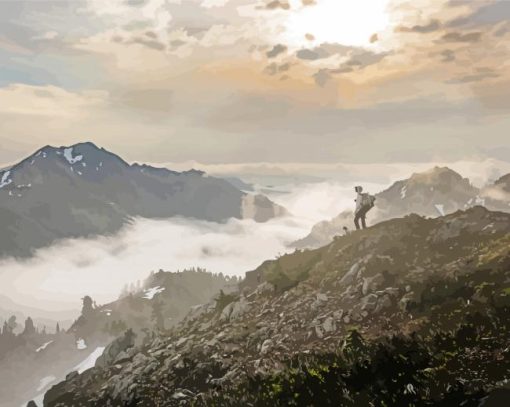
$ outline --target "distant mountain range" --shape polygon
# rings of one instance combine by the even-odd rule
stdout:
[[[478,205],[485,206],[490,209],[510,212],[510,174],[502,177],[493,184],[480,189],[473,186],[467,178],[463,178],[460,174],[446,167],[435,167],[427,171],[413,174],[410,178],[396,182],[387,189],[376,194],[375,206],[367,215],[368,223],[372,225],[382,221],[407,215],[413,213],[423,216],[436,217],[462,210]],[[322,221],[315,225],[309,235],[293,244],[297,248],[314,248],[322,246],[332,241],[335,236],[343,234],[343,226],[353,230],[353,211],[345,211],[329,221]]]
[[[0,255],[28,256],[34,249],[49,245],[57,239],[108,234],[115,232],[135,217],[156,218],[167,218],[177,216],[220,222],[233,218],[250,218],[263,222],[286,213],[285,209],[275,204],[264,196],[247,194],[225,180],[208,176],[200,171],[193,170],[179,173],[167,169],[137,164],[129,164],[118,156],[88,142],[66,147],[46,146],[14,166],[0,171]]]

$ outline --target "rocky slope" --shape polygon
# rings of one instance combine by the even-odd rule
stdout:
[[[67,147],[44,147],[15,166],[0,172],[0,227],[4,232],[0,236],[0,255],[27,255],[35,249],[51,244],[55,239],[113,233],[134,217],[161,218],[180,216],[220,222],[232,217],[239,218],[249,217],[262,222],[285,213],[284,209],[276,205],[264,197],[246,194],[225,180],[207,176],[202,172],[194,170],[180,173],[166,169],[136,164],[130,165],[119,157],[91,143],[83,143]]]
[[[485,324],[469,316],[483,313],[488,319],[507,314],[510,303],[510,214],[488,211],[480,206],[435,219],[428,219],[415,215],[383,222],[366,230],[335,239],[331,244],[316,250],[299,251],[265,263],[249,274],[237,293],[220,295],[215,301],[193,309],[186,319],[169,333],[136,346],[130,331],[110,345],[100,363],[81,374],[73,374],[46,393],[43,406],[95,406],[99,405],[154,406],[199,405],[217,406],[256,405],[308,405],[282,398],[286,390],[291,391],[291,398],[307,393],[294,382],[271,381],[276,375],[295,374],[307,364],[289,365],[289,360],[315,354],[320,369],[305,370],[317,379],[330,368],[338,372],[339,365],[330,364],[342,343],[353,342],[353,330],[364,338],[370,351],[357,362],[354,358],[349,366],[359,373],[362,366],[370,367],[377,349],[403,361],[398,366],[410,365],[417,370],[404,380],[398,369],[384,371],[380,382],[384,397],[405,393],[414,405],[441,405],[454,387],[464,396],[479,400],[510,377],[507,324],[500,324],[499,333],[485,338]],[[453,343],[458,356],[454,358],[441,350],[441,357],[417,363],[411,351],[399,357],[397,349],[405,350],[405,340],[398,346],[376,345],[381,335],[414,334],[413,340],[434,341],[434,334],[448,335],[461,329],[470,320],[473,342],[466,345]],[[356,381],[336,394],[352,401],[340,405],[366,405],[377,400],[376,393],[366,390]],[[417,378],[435,377],[427,386],[437,386],[417,391],[413,386],[415,374]],[[316,380],[312,391],[327,395],[326,380]],[[452,383],[449,378],[442,380],[439,368],[459,375]],[[429,402],[417,402],[413,397],[418,395]],[[366,371],[364,380],[370,383],[371,373]],[[481,351],[490,345],[490,356]]]
[[[492,210],[499,210],[510,211],[510,197],[503,201],[504,194],[494,192],[498,187],[482,191],[472,185],[469,180],[447,167],[435,167],[428,171],[413,174],[410,178],[396,182],[387,189],[375,194],[376,198],[375,206],[368,214],[368,223],[373,224],[389,219],[405,216],[411,213],[415,213],[422,216],[435,217],[451,213],[457,210],[463,210],[476,205],[482,205]],[[318,223],[312,229],[309,235],[295,242],[292,247],[301,248],[313,248],[322,246],[332,241],[334,237],[343,233],[343,226],[353,229],[353,211],[344,211],[331,220]],[[494,199],[488,199],[489,195],[493,195]]]

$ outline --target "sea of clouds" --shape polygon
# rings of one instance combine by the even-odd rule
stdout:
[[[311,228],[316,222],[333,217],[346,208],[353,205],[354,193],[351,185],[335,183],[318,183],[287,186],[287,193],[269,192],[270,198],[288,209],[291,215],[264,223],[258,223],[251,220],[232,219],[225,223],[214,223],[191,219],[175,218],[164,220],[138,219],[114,236],[89,239],[69,239],[37,251],[34,257],[24,260],[9,258],[0,262],[0,285],[4,294],[19,304],[49,310],[78,309],[83,295],[90,295],[100,304],[116,299],[125,284],[145,279],[152,270],[176,271],[191,267],[201,267],[213,272],[229,275],[244,276],[245,272],[255,268],[267,259],[272,259],[291,250],[287,245],[308,234]],[[375,192],[381,188],[373,186]]]

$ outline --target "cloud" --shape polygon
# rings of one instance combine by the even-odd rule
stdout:
[[[476,68],[474,73],[458,77],[451,80],[447,82],[453,84],[463,83],[478,82],[483,81],[487,79],[491,79],[498,78],[500,75],[491,68],[481,67],[483,68]]]
[[[510,2],[503,0],[498,0],[487,4],[483,2],[477,3],[482,7],[477,7],[471,12],[450,22],[449,26],[453,27],[464,26],[468,26],[493,25],[510,19]]]
[[[482,32],[471,32],[467,33],[455,32],[448,32],[441,37],[442,41],[447,42],[471,43],[480,41],[482,36]]]
[[[434,32],[438,30],[441,26],[440,22],[437,20],[433,20],[428,23],[429,24],[421,25],[416,25],[409,27],[404,26],[400,26],[396,27],[396,31],[398,32],[411,33],[421,33],[421,34]]]
[[[288,10],[290,9],[290,5],[287,1],[283,0],[274,0],[269,2],[268,2],[265,7],[269,10],[273,10],[277,9]]]
[[[152,37],[146,35],[145,37],[136,37],[131,40],[131,42],[136,44],[140,44],[152,49],[160,51],[165,50],[166,48],[165,44],[162,43],[158,41]]]
[[[78,116],[88,109],[94,107],[98,108],[105,105],[106,92],[98,91],[87,91],[79,93],[66,91],[64,89],[53,86],[31,86],[18,84],[0,88],[0,114],[11,114],[32,116],[65,117]]]
[[[287,51],[288,47],[282,44],[276,44],[271,50],[266,53],[266,56],[269,58],[274,58],[283,53]]]
[[[304,60],[308,60],[312,61],[323,58],[327,58],[329,55],[325,50],[319,47],[318,48],[312,49],[302,49],[296,52],[296,55],[298,59]]]
[[[265,70],[266,73],[272,76],[277,74],[287,72],[290,68],[291,67],[290,63],[276,64],[278,63],[272,63],[266,67]]]

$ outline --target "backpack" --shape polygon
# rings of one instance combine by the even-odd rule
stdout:
[[[361,207],[365,207],[371,209],[373,206],[374,208],[376,197],[367,193],[362,193],[361,200]]]

